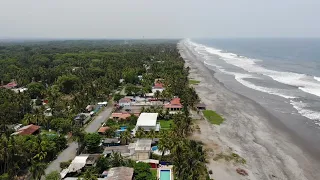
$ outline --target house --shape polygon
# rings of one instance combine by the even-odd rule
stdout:
[[[101,127],[99,128],[98,133],[102,135],[106,133],[110,128],[111,127],[106,126],[105,127]]]
[[[112,113],[110,118],[114,119],[115,120],[124,120],[131,116],[131,114],[127,112],[119,112],[117,113]],[[133,115],[137,116],[138,118],[139,114],[140,113],[134,113]]]
[[[90,113],[79,113],[74,119],[75,123],[80,125],[83,126],[87,122],[89,121],[91,117]]]
[[[119,100],[119,106],[123,107],[130,106],[132,101],[130,98],[123,98]]]
[[[113,153],[117,152],[121,154],[124,157],[128,157],[130,156],[130,152],[128,148],[128,145],[124,145],[126,146],[108,146],[104,148],[104,150],[103,154],[108,157]]]
[[[160,124],[157,124],[157,121],[158,113],[141,113],[138,119],[134,131],[133,129],[134,135],[138,128],[142,128],[146,131],[150,131],[152,129],[156,130],[154,131],[159,131],[160,129]]]
[[[82,154],[80,155],[75,157],[72,161],[68,168],[62,170],[60,173],[61,178],[63,178],[67,176],[69,174],[81,172],[83,168],[87,167],[94,166],[97,161],[101,155],[99,154]]]
[[[149,159],[151,152],[151,146],[152,140],[150,139],[139,139],[134,143],[130,143],[128,148],[130,151],[130,159],[135,160],[145,160]]]
[[[181,103],[180,102],[180,98],[173,98],[170,102],[170,103],[164,105],[164,108],[169,110],[170,111],[178,111],[182,110],[182,106],[183,107]]]
[[[102,143],[104,146],[109,146],[107,147],[114,146],[119,146],[120,144],[120,140],[117,138],[105,138]]]
[[[205,110],[206,109],[206,105],[203,103],[198,103],[196,106],[197,109],[200,110]]]
[[[5,85],[1,86],[2,87],[8,89],[12,89],[17,87],[19,85],[14,81],[12,82],[11,82]]]
[[[133,179],[133,175],[134,169],[129,167],[114,167],[109,169],[107,178],[104,180],[131,180]]]
[[[26,126],[25,126],[19,129],[14,133],[11,135],[32,135],[39,134],[40,132],[40,126],[35,125],[31,124]]]
[[[152,88],[152,93],[155,93],[156,91],[163,92],[161,91],[165,90],[164,85],[161,83],[155,83],[153,87]]]

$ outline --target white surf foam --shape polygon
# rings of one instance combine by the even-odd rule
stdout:
[[[260,60],[247,58],[236,54],[225,52],[221,50],[209,47],[205,47],[206,51],[212,54],[218,55],[223,60],[227,63],[238,67],[248,72],[252,73],[261,74],[269,77],[276,81],[284,84],[298,87],[301,90],[307,93],[315,95],[320,97],[320,78],[316,77],[311,77],[304,74],[295,73],[291,72],[283,72],[267,69],[257,64]],[[192,46],[197,47],[201,46],[201,50],[205,46],[189,41],[188,43]]]
[[[302,102],[303,101],[297,102],[296,102],[292,100],[290,100],[290,104],[293,105],[293,106],[298,112],[300,114],[303,116],[313,120],[320,121],[320,112],[316,111],[314,111],[306,108],[308,107],[307,104]]]
[[[320,77],[318,77],[314,76],[314,79],[320,82]]]
[[[297,97],[291,96],[289,96],[282,92],[281,91],[283,90],[277,89],[264,87],[258,86],[248,81],[244,80],[246,78],[257,78],[249,74],[245,74],[233,72],[229,72],[223,69],[218,69],[222,72],[226,74],[233,75],[238,82],[247,87],[255,90],[270,94],[279,96],[288,99],[292,99]]]

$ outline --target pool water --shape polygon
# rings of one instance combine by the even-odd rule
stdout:
[[[171,177],[170,173],[170,170],[160,170],[160,180],[171,180],[170,175]]]
[[[154,146],[150,149],[152,149],[152,151],[154,151],[158,150],[158,146]]]

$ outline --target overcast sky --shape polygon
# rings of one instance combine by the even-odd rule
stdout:
[[[205,37],[229,38],[232,37],[320,37],[320,0],[0,0],[0,38],[143,38],[162,38]]]

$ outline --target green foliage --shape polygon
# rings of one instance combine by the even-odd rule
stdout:
[[[139,162],[134,165],[134,174],[135,180],[155,180],[150,169],[152,167],[147,163]]]
[[[56,131],[58,131],[63,134],[66,134],[72,130],[71,127],[72,129],[72,120],[70,119],[59,118],[55,118],[53,119],[52,119],[50,123],[51,127],[50,128]]]
[[[60,162],[60,168],[63,169],[64,169],[68,168],[71,163],[71,161],[67,161],[63,162]]]
[[[125,96],[118,93],[114,95],[114,101],[118,102],[120,99],[124,97]]]
[[[172,128],[173,124],[174,124],[173,121],[174,120],[159,120],[161,128],[162,129],[168,129]]]
[[[45,176],[45,180],[60,180],[61,178],[60,173],[58,171],[54,171]]]
[[[194,85],[198,85],[200,82],[201,81],[190,79],[189,82],[189,84]]]
[[[207,120],[209,120],[209,122],[213,123],[211,124],[220,125],[222,122],[223,124],[224,119],[218,114],[215,112],[211,110],[204,110],[203,113]]]
[[[0,175],[0,180],[9,180],[10,178],[8,173],[7,173]]]
[[[110,168],[110,164],[109,159],[103,156],[101,156],[97,161],[96,167],[97,169],[100,174],[104,171]]]
[[[57,84],[59,87],[61,92],[66,93],[64,94],[69,94],[73,91],[74,91],[78,89],[80,84],[80,78],[74,75],[61,75],[63,76],[59,76],[57,80]]]
[[[38,97],[42,97],[42,94],[43,96],[45,90],[45,86],[41,83],[35,82],[31,82],[31,83],[27,85],[28,91],[27,91],[31,98],[34,99]]]
[[[233,161],[237,163],[246,164],[246,160],[238,155],[239,154],[234,153],[230,154],[230,155],[222,153],[220,153],[216,155],[213,159],[215,161],[219,160],[220,159],[224,159],[226,161]]]
[[[97,133],[88,133],[87,135],[86,133],[84,140],[88,153],[96,153],[100,151],[100,149],[99,145],[101,141],[101,138],[99,134]]]

